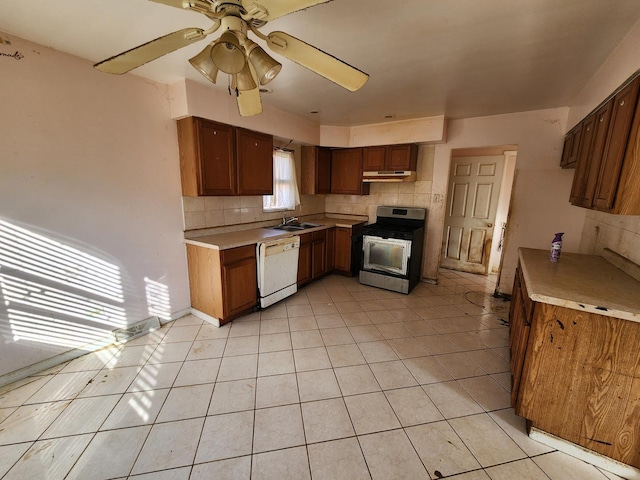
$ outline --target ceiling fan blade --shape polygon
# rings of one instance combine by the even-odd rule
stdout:
[[[238,109],[241,116],[253,116],[262,113],[262,107],[259,88],[255,88],[255,89],[243,91],[239,91],[237,98]]]
[[[356,91],[367,82],[369,75],[330,55],[294,37],[283,32],[276,31],[268,34],[268,45],[270,49],[328,79],[350,91]]]
[[[203,29],[199,28],[187,28],[161,37],[119,54],[94,65],[95,68],[106,73],[119,74],[123,74],[131,70],[158,58],[202,39],[206,36]]]
[[[246,11],[255,18],[260,20],[271,21],[282,16],[307,8],[323,3],[326,3],[332,0],[257,0],[242,0],[242,4]],[[264,16],[264,9],[268,10],[266,16]]]
[[[182,9],[187,8],[188,8],[188,2],[183,2],[183,0],[150,0],[156,3],[159,3],[178,8]],[[187,7],[185,7],[184,3],[187,3]]]

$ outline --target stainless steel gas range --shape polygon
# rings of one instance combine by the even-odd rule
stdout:
[[[376,222],[363,228],[363,247],[361,267],[359,278],[360,283],[398,292],[408,294],[420,280],[426,213],[425,209],[412,207],[378,206]]]

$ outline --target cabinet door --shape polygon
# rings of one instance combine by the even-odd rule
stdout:
[[[593,204],[593,199],[595,194],[597,182],[609,128],[613,104],[613,98],[599,109],[595,115],[595,123],[592,146],[588,154],[586,177],[584,192],[579,202],[580,206],[591,208]]]
[[[335,270],[344,273],[351,274],[351,229],[344,227],[336,227],[335,232]]]
[[[318,147],[316,167],[316,194],[327,194],[331,192],[331,149],[323,147]]]
[[[332,151],[331,168],[331,193],[338,194],[362,195],[365,188],[362,181],[362,148],[349,149],[338,149]]]
[[[311,146],[303,146],[301,152],[301,183],[300,188],[302,194],[326,194],[330,193],[331,177],[331,149],[325,147]]]
[[[297,285],[300,286],[307,284],[312,280],[312,234],[310,233],[300,235],[300,243],[298,264]]]
[[[593,114],[584,120],[583,119],[580,140],[581,145],[578,148],[578,156],[570,197],[570,203],[576,205],[580,205],[585,192],[587,177],[589,170],[589,163],[594,135],[596,116],[597,115]],[[569,153],[574,149],[570,148]]]
[[[583,129],[583,122],[582,122],[576,126],[566,135],[562,158],[560,165],[563,168],[567,168],[574,167],[578,159],[579,151]]]
[[[224,320],[249,310],[257,304],[257,265],[255,253],[255,246],[251,245],[222,251],[222,267],[223,313]]]
[[[517,404],[518,393],[524,364],[531,323],[530,318],[532,308],[528,309],[526,307],[527,303],[532,304],[521,278],[520,270],[517,269],[512,294],[509,316],[509,324],[510,328],[509,335],[510,355],[510,367],[512,383],[511,400],[511,406],[515,408]]]
[[[613,207],[623,161],[638,96],[639,78],[620,91],[614,98],[608,137],[600,167],[593,203],[596,209],[609,212]]]
[[[222,195],[230,195],[235,194],[234,127],[195,117],[188,117],[177,121],[182,189],[183,196]]]
[[[402,145],[395,145],[387,146],[386,159],[386,170],[399,171],[416,171],[417,163],[417,145],[411,144],[406,144]]]
[[[371,147],[365,147],[363,150],[363,171],[378,171],[385,170],[386,146],[373,146]]]
[[[333,271],[335,267],[335,227],[331,227],[330,229],[326,230],[326,264],[327,272]]]
[[[240,195],[269,195],[273,194],[273,136],[244,129],[236,128],[237,162],[237,193]]]
[[[315,232],[312,233],[312,250],[311,254],[312,266],[312,277],[314,280],[325,274],[327,272],[326,251],[326,230]]]

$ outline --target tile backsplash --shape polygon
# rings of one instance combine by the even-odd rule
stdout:
[[[283,213],[287,216],[306,216],[327,213],[368,216],[370,221],[374,221],[376,216],[376,207],[380,205],[390,205],[413,206],[428,208],[431,200],[435,145],[420,145],[418,154],[417,177],[416,182],[382,183],[372,183],[369,195],[358,196],[346,195],[301,195],[301,204],[293,211],[269,213],[262,211],[262,196],[183,197],[184,230],[193,230],[247,224],[282,219]],[[300,155],[296,150],[296,167],[300,178]]]
[[[418,153],[417,174],[417,180],[413,182],[372,183],[369,195],[358,196],[352,195],[327,195],[325,208],[327,213],[367,215],[370,221],[374,221],[376,217],[376,206],[384,205],[412,206],[426,208],[430,207],[431,201],[435,145],[420,145]]]
[[[245,224],[280,219],[283,215],[290,216],[302,216],[325,213],[325,200],[323,196],[301,195],[301,205],[294,210],[283,212],[262,212],[262,196],[230,196],[208,197],[183,197],[184,226],[185,230],[191,230]]]
[[[640,216],[629,216],[615,215],[589,210],[586,215],[580,246],[581,252],[589,254],[602,255],[604,248],[608,248],[636,264],[640,264]]]

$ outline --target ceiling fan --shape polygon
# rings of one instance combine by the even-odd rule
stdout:
[[[156,39],[97,63],[93,66],[100,71],[115,74],[122,74],[176,50],[201,40],[220,29],[223,33],[189,61],[207,79],[215,83],[219,71],[230,75],[230,91],[236,95],[240,116],[256,115],[262,112],[259,86],[268,84],[280,72],[282,65],[271,57],[257,44],[248,38],[249,31],[265,42],[271,50],[297,63],[351,91],[356,91],[366,83],[368,75],[325,52],[281,31],[275,31],[265,35],[258,31],[267,22],[291,13],[326,2],[331,0],[258,0],[260,4],[253,0],[150,0],[155,2],[178,8],[192,10],[203,14],[214,22],[210,29],[186,28]]]

